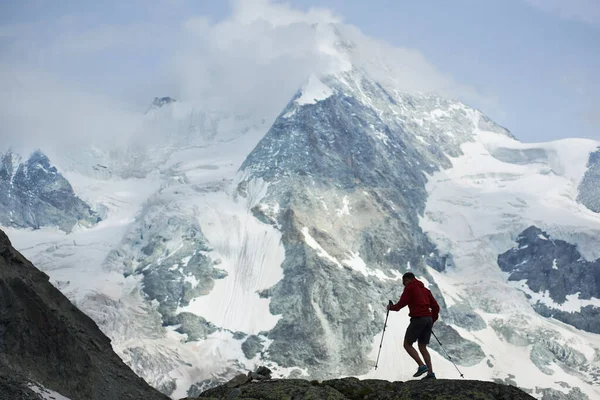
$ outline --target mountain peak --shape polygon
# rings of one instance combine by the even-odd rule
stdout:
[[[163,107],[163,106],[171,104],[177,101],[177,100],[167,96],[165,97],[155,97],[148,111],[152,110],[153,109],[157,109]]]
[[[325,99],[332,95],[333,93],[332,89],[328,86],[314,74],[311,74],[308,79],[302,87],[299,93],[299,97],[297,97],[295,101],[298,105],[315,104],[317,102]]]

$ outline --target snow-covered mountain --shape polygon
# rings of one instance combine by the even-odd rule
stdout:
[[[406,92],[381,75],[389,66],[353,63],[359,50],[337,32],[327,54],[339,52],[340,62],[333,70],[313,74],[274,119],[197,108],[184,102],[158,99],[141,120],[142,129],[127,148],[87,149],[76,154],[57,154],[53,161],[79,197],[103,217],[96,225],[67,234],[49,226],[34,230],[6,227],[13,244],[51,277],[52,282],[99,325],[123,360],[139,375],[174,399],[190,395],[262,363],[279,376],[301,376],[319,379],[351,375],[399,380],[410,379],[415,367],[400,345],[409,319],[406,310],[390,315],[378,369],[374,370],[388,299],[397,300],[402,292],[401,275],[410,269],[432,289],[443,308],[434,330],[467,378],[511,382],[539,397],[554,395],[580,399],[600,397],[599,283],[598,142],[575,139],[525,145],[480,112],[459,101],[436,95]],[[438,376],[455,377],[457,372],[435,341],[433,359]]]

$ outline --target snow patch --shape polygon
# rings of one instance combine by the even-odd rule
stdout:
[[[27,387],[37,394],[41,396],[42,399],[47,400],[70,400],[70,399],[52,390],[46,388],[42,385],[38,383],[29,383]]]
[[[600,299],[595,298],[587,299],[579,299],[580,292],[573,294],[566,295],[566,301],[561,304],[555,302],[551,297],[548,290],[541,293],[533,292],[527,285],[527,280],[522,280],[517,282],[516,281],[516,286],[531,297],[530,301],[532,304],[541,303],[552,309],[560,310],[566,312],[581,312],[582,307],[591,306],[598,308],[600,308]]]
[[[343,201],[343,205],[341,209],[336,209],[337,216],[350,215],[350,212],[349,201],[347,197],[348,196],[344,196]]]
[[[187,256],[182,259],[182,263],[184,267],[187,267],[188,264],[192,257],[193,256]]]
[[[196,277],[190,274],[184,277],[184,281],[190,283],[193,289],[194,288],[198,286],[199,282]]]
[[[333,94],[332,89],[326,85],[318,78],[313,74],[311,74],[306,84],[301,88],[302,95],[294,101],[299,105],[315,104],[319,101],[325,100]]]
[[[217,326],[234,331],[241,331],[249,334],[253,334],[272,329],[281,317],[271,314],[269,306],[270,299],[261,298],[258,293],[273,286],[283,278],[283,272],[281,268],[285,255],[281,240],[281,232],[274,227],[255,218],[251,210],[264,196],[268,187],[261,179],[248,182],[246,198],[230,196],[223,192],[211,193],[204,198],[204,203],[197,214],[202,230],[212,249],[210,257],[220,262],[217,267],[227,273],[226,278],[216,280],[210,295],[193,298],[187,306],[178,308],[176,312],[190,312],[203,317]],[[195,202],[192,197],[189,202]],[[249,314],[248,309],[254,310]]]
[[[339,261],[327,253],[317,241],[310,235],[308,227],[303,227],[302,230],[304,237],[305,242],[308,246],[317,251],[317,255],[330,261],[334,264],[341,268],[343,268]]]

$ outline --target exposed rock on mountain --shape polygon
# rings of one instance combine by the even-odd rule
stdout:
[[[555,240],[539,228],[532,226],[524,231],[517,239],[518,247],[499,255],[498,264],[502,270],[510,273],[509,281],[521,281],[526,294],[530,299],[536,311],[545,317],[552,317],[589,332],[600,333],[600,260],[590,261],[584,260],[576,246],[561,240]]]
[[[583,204],[591,210],[600,214],[600,148],[595,152],[591,153],[587,165],[588,168],[579,186],[579,190],[578,201]]]
[[[433,283],[426,266],[443,271],[449,258],[440,254],[419,227],[419,217],[423,212],[427,195],[425,188],[427,175],[450,165],[448,155],[460,155],[460,143],[472,140],[474,130],[482,123],[504,135],[509,135],[507,131],[482,117],[480,113],[462,104],[431,96],[413,96],[390,92],[357,69],[319,79],[313,76],[289,104],[240,168],[248,177],[238,188],[239,195],[244,196],[246,183],[252,179],[262,179],[270,183],[267,194],[253,211],[259,219],[280,228],[286,255],[283,265],[284,277],[269,293],[272,313],[284,316],[267,336],[273,341],[269,348],[270,357],[280,365],[307,368],[311,376],[330,378],[344,374],[359,374],[367,372],[367,354],[372,344],[372,338],[381,328],[377,322],[382,319],[386,299],[398,296],[401,291],[400,276],[409,269]],[[482,360],[484,355],[479,346],[454,333],[447,336],[462,353],[461,362],[471,366]],[[444,316],[447,315],[443,296],[433,284],[432,289],[440,300]],[[421,125],[414,125],[414,119],[421,119]]]
[[[69,182],[61,175],[44,154],[38,151],[34,152],[27,161],[22,162],[18,156],[9,151],[0,157],[0,225],[21,228],[29,227],[36,229],[45,226],[56,226],[66,232],[70,232],[77,223],[88,226],[98,223],[101,218],[87,204],[76,196]]]
[[[143,379],[135,375],[112,350],[110,341],[90,318],[80,311],[48,281],[48,276],[37,269],[17,251],[12,246],[4,232],[0,232],[0,393],[11,393],[19,398],[29,398],[32,385],[37,384],[66,396],[72,400],[87,399],[146,399],[167,400],[165,396],[149,386]]]

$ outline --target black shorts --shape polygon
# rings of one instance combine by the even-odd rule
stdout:
[[[410,319],[410,323],[406,331],[405,338],[405,342],[413,343],[418,340],[418,343],[429,344],[430,339],[432,330],[433,322],[432,317],[413,317]]]

